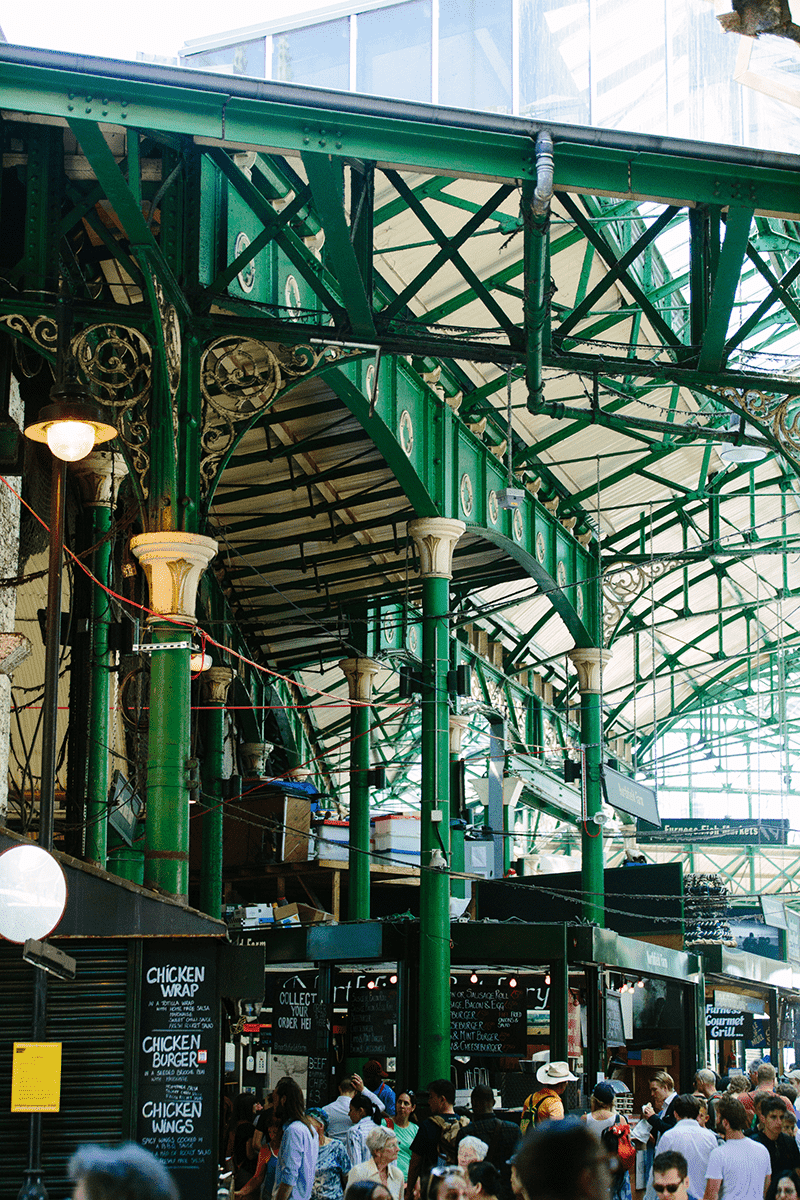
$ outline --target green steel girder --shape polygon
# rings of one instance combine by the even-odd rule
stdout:
[[[554,338],[565,339],[567,334],[586,316],[597,302],[615,283],[622,281],[625,285],[629,285],[628,269],[655,241],[661,232],[669,225],[680,210],[673,206],[667,206],[630,248],[608,271],[595,287],[580,299],[570,313],[553,332]]]
[[[614,274],[614,279],[620,279],[624,287],[635,299],[665,346],[673,350],[679,362],[687,356],[686,347],[682,346],[672,330],[664,320],[640,285],[633,277],[631,271],[620,266],[626,256],[618,256],[617,251],[595,228],[591,220],[571,197],[565,193],[559,193],[559,200],[573,219],[586,238],[588,244],[592,246]],[[562,341],[558,331],[554,331],[554,343],[558,346]],[[668,208],[671,220],[675,210]]]
[[[761,330],[772,348],[785,312],[788,331],[800,317],[794,286],[798,275],[792,239],[771,230],[763,216],[749,242],[751,212],[798,215],[800,195],[796,172],[764,163],[682,156],[673,148],[583,146],[555,128],[556,185],[577,226],[542,242],[542,255],[480,277],[460,253],[470,238],[503,224],[504,235],[521,228],[518,218],[495,211],[518,181],[531,193],[534,124],[498,119],[490,139],[469,136],[469,117],[437,112],[436,126],[400,105],[391,120],[370,102],[165,71],[156,79],[143,70],[78,62],[67,71],[55,56],[33,64],[1,49],[0,80],[4,110],[27,109],[70,120],[131,242],[131,252],[104,231],[91,213],[101,190],[68,188],[67,204],[55,205],[62,236],[86,218],[112,256],[149,292],[151,312],[103,305],[109,319],[143,328],[151,338],[158,321],[154,275],[181,311],[184,349],[176,494],[187,527],[200,522],[191,507],[197,498],[193,401],[202,346],[222,330],[298,344],[332,315],[338,335],[350,331],[381,346],[384,356],[373,413],[366,378],[367,358],[329,371],[325,379],[366,431],[416,514],[461,516],[471,537],[493,543],[504,555],[481,578],[469,554],[457,554],[454,591],[524,571],[549,596],[578,644],[597,644],[594,587],[599,565],[543,506],[526,496],[519,515],[495,508],[497,493],[510,482],[489,449],[401,362],[386,361],[388,354],[453,355],[498,365],[499,379],[465,394],[463,412],[472,412],[504,386],[503,368],[526,369],[535,386],[540,364],[618,381],[631,394],[606,405],[599,418],[645,446],[631,470],[658,481],[657,463],[688,440],[724,441],[715,428],[678,429],[677,384],[700,391],[714,374],[714,383],[799,395],[800,381],[724,367],[729,355]],[[261,223],[262,232],[238,258],[229,253],[201,295],[197,291],[198,172],[202,154]],[[342,168],[356,163],[371,224],[378,228],[396,213],[410,213],[429,235],[433,263],[395,293],[379,277],[380,257],[361,227],[352,229],[337,188]],[[227,309],[226,286],[267,244],[296,270],[319,303],[320,312],[297,324],[232,297],[225,314],[207,311],[212,295]],[[574,308],[561,308],[561,346],[548,349],[549,321],[538,307],[522,328],[506,316],[505,293],[531,298],[530,284],[548,283],[551,260],[585,236],[591,247]],[[143,219],[139,159],[146,135],[128,137],[126,180],[96,124],[97,119],[134,129],[151,128],[173,145],[164,157],[161,231],[156,242]],[[689,305],[678,292],[687,280],[664,279],[653,225],[637,218],[642,198],[671,206],[659,218],[664,227],[687,205],[687,224],[694,225]],[[477,299],[487,306],[505,335],[497,344],[480,344],[465,333],[426,328]],[[405,308],[441,264],[470,286],[418,317]],[[745,256],[767,287],[741,333],[727,334]],[[673,485],[686,496],[657,505],[653,529],[667,529],[669,515],[685,505],[689,521],[701,513],[710,458],[706,452],[696,489],[683,479]],[[625,407],[666,382],[673,385],[669,418],[650,428],[625,417]],[[597,337],[630,318],[631,329],[618,332],[619,362],[602,353],[564,352],[579,339]],[[647,362],[633,350],[642,320],[656,328],[672,361]],[[369,199],[374,161],[404,194],[372,215]],[[452,177],[492,181],[477,204],[447,192]],[[634,296],[639,308],[596,312],[612,284]],[[588,488],[573,493],[536,465],[571,512],[596,493]],[[316,227],[326,229],[324,267],[301,241]],[[229,155],[249,145],[258,151],[250,180]],[[780,546],[772,542],[725,548],[725,557],[739,558]],[[436,205],[464,211],[466,221],[453,235]],[[30,294],[3,304],[8,312],[42,312]],[[59,261],[41,238],[45,215],[36,217],[40,265]],[[274,451],[277,457],[344,444],[334,439]],[[637,518],[603,548],[629,545],[642,524]],[[626,197],[613,204],[571,198],[594,189]],[[566,412],[568,437],[599,416]],[[246,502],[248,489],[222,489],[217,506]],[[329,574],[324,583],[333,589],[359,579],[357,571]],[[308,483],[299,475],[275,488],[275,499]],[[593,289],[588,272],[602,255],[606,277]],[[304,161],[311,187],[279,156]],[[531,642],[523,633],[508,659],[517,663]],[[319,566],[336,564],[342,550],[330,549],[317,560]],[[533,462],[561,440],[558,436],[534,447]],[[493,413],[491,439],[503,436],[503,415]],[[705,419],[716,421],[724,403],[715,395]],[[628,473],[617,471],[601,480],[601,494]],[[461,369],[445,361],[446,392]],[[272,541],[242,548],[243,555],[271,550]],[[269,201],[294,195],[279,216]],[[399,174],[435,171],[424,183]],[[671,296],[680,312],[674,318],[665,313]],[[375,554],[395,545],[384,535]],[[342,538],[363,526],[342,526]],[[330,501],[316,512],[336,513]],[[726,209],[725,241],[718,237]]]
[[[747,252],[749,235],[754,214],[752,209],[730,206],[725,228],[725,236],[718,258],[697,365],[700,371],[715,372],[722,367],[724,360],[724,350],[731,314],[745,256]]]
[[[788,290],[800,275],[800,258],[788,267],[779,279],[775,279],[765,263],[761,272],[770,285],[770,292],[749,317],[743,322],[738,330],[726,342],[724,355],[726,359],[750,334],[768,326],[763,318],[779,300],[799,323],[800,321],[800,307]],[[751,245],[747,252],[752,261],[762,261],[759,255],[755,254]],[[772,314],[769,319],[772,323],[780,321],[780,314]]]
[[[261,233],[250,242],[231,263],[219,272],[214,280],[205,289],[205,303],[210,305],[216,296],[225,291],[229,285],[257,256],[263,248],[278,237],[278,229],[282,227],[286,231],[296,216],[305,206],[309,192],[309,188],[301,188],[290,203],[282,210],[280,217],[266,224]]]
[[[495,212],[500,205],[515,189],[509,185],[502,186],[487,201],[461,228],[455,237],[447,237],[432,218],[414,192],[396,172],[388,171],[387,176],[405,203],[432,235],[440,250],[407,286],[381,313],[384,320],[391,320],[418,291],[420,287],[429,281],[446,262],[451,261],[472,289],[473,296],[481,300],[490,313],[507,332],[512,343],[518,334],[516,327],[509,323],[502,308],[493,300],[491,292],[469,267],[459,253],[459,249]],[[430,316],[426,313],[426,323],[430,323]]]
[[[721,688],[723,679],[727,678],[729,689],[735,689],[739,681],[746,676],[751,655],[747,652],[727,659],[721,662],[710,663],[705,666],[714,666],[715,670],[713,677],[705,681],[700,685],[692,685],[690,694],[674,708],[667,721],[659,723],[658,735],[662,736],[666,729],[675,727],[684,718],[705,707],[709,687]],[[609,721],[613,721],[616,715],[633,696],[634,691],[652,686],[652,677],[637,679],[624,703],[610,706]],[[652,744],[654,737],[652,729],[647,731],[639,731],[639,745],[640,753],[645,754]],[[726,696],[716,693],[715,706],[719,704],[721,699],[730,699],[730,690]],[[790,651],[795,648],[795,639],[787,639],[786,646]],[[691,667],[683,667],[679,669],[688,676]],[[764,647],[761,652],[766,655],[773,647]],[[674,665],[666,674],[671,675],[675,670]]]
[[[659,506],[659,518],[653,525],[653,532],[656,536],[676,519],[683,520],[691,519],[695,514],[705,512],[706,491],[700,491],[696,497],[697,507],[687,505],[685,498],[681,497]],[[605,543],[607,547],[617,547],[608,557],[612,560],[616,557],[627,557],[636,553],[632,547],[639,545],[639,540],[649,523],[649,517],[645,514],[616,534],[609,537]],[[725,482],[738,478],[747,478],[750,486],[755,492],[764,491],[775,487],[775,479],[769,479],[754,481],[751,473],[742,467],[732,472],[729,467],[725,474]],[[720,500],[734,499],[748,493],[742,491],[720,492]],[[616,545],[624,537],[629,543],[622,548]]]
[[[751,388],[781,395],[794,396],[800,395],[800,382],[786,376],[727,368],[715,372],[711,380],[708,375],[679,362],[656,361],[630,357],[616,359],[608,354],[554,350],[543,357],[546,366],[588,377],[621,375],[639,379],[647,378],[667,383],[676,383],[691,388],[707,388],[711,382],[718,387],[730,386],[746,390]],[[509,360],[510,353],[497,352],[497,362],[504,364]],[[688,354],[689,347],[683,347]]]
[[[146,222],[141,207],[119,167],[96,121],[70,117],[68,122],[90,164],[106,196],[111,203],[125,231],[131,247],[151,265],[169,297],[184,317],[188,316],[190,311],[182,289]]]
[[[356,337],[374,339],[375,335],[371,281],[368,288],[359,265],[352,239],[355,230],[350,228],[344,210],[342,163],[334,161],[329,155],[308,151],[303,154],[303,163],[308,176],[312,194],[326,234],[326,246],[339,286],[339,291],[348,315],[350,332]]]
[[[25,223],[23,256],[16,269],[9,273],[12,282],[34,294],[41,293],[51,297],[58,291],[58,274],[61,204],[64,183],[63,160],[63,145],[58,130],[48,127],[33,127],[28,138],[28,159],[25,174]]]
[[[72,58],[68,69],[60,55],[3,48],[0,93],[3,108],[71,119],[79,109],[92,119],[262,149],[267,130],[273,151],[301,154],[310,148],[343,158],[349,157],[446,174],[450,173],[511,180],[534,173],[531,136],[539,126],[526,120],[498,119],[492,138],[466,137],[470,115],[453,111],[438,121],[413,119],[419,110],[398,108],[391,122],[359,96],[322,97],[307,89],[199,74],[189,80],[185,71],[161,68],[155,73],[137,65]],[[675,150],[612,148],[578,144],[567,127],[556,131],[556,185],[560,189],[684,203],[747,204],[757,211],[796,218],[800,211],[796,177],[790,168],[766,168],[754,154],[750,164],[713,157],[688,159]]]
[[[319,263],[314,259],[300,239],[293,231],[284,227],[283,221],[259,189],[236,165],[226,151],[220,148],[211,148],[206,151],[208,157],[241,197],[266,230],[272,230],[277,243],[328,312],[339,324],[346,323],[346,311],[336,296],[334,281]]]

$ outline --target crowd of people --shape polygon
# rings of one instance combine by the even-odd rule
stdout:
[[[481,1084],[472,1089],[470,1114],[455,1112],[455,1088],[449,1079],[433,1080],[427,1087],[427,1114],[418,1122],[414,1092],[392,1090],[379,1063],[374,1062],[340,1082],[336,1099],[322,1107],[306,1109],[303,1092],[294,1078],[280,1079],[263,1107],[251,1093],[241,1093],[233,1103],[223,1136],[223,1151],[234,1200],[509,1200],[633,1200],[751,1200],[800,1200],[800,1070],[780,1083],[770,1062],[755,1062],[749,1075],[736,1075],[722,1081],[708,1068],[696,1072],[693,1093],[677,1094],[671,1075],[659,1070],[649,1082],[650,1101],[642,1106],[642,1119],[633,1127],[615,1106],[622,1087],[613,1079],[600,1080],[590,1096],[590,1110],[579,1119],[565,1115],[562,1095],[575,1078],[566,1063],[546,1063],[538,1069],[536,1087],[523,1106],[522,1127],[495,1114],[493,1089]],[[178,1200],[178,1192],[163,1165],[137,1145],[80,1148],[69,1166],[76,1200]]]
[[[414,1092],[392,1090],[378,1061],[340,1082],[337,1097],[326,1106],[303,1112],[301,1091],[289,1078],[279,1082],[266,1109],[250,1114],[243,1132],[240,1115],[229,1123],[228,1138],[237,1199],[258,1191],[262,1200],[510,1200],[514,1196],[532,1200],[724,1200],[800,1200],[800,1135],[798,1131],[800,1072],[780,1084],[770,1062],[755,1062],[749,1075],[729,1077],[723,1090],[714,1072],[703,1068],[696,1073],[693,1092],[679,1095],[668,1072],[656,1071],[649,1083],[650,1100],[642,1106],[642,1119],[634,1126],[615,1108],[620,1086],[613,1078],[599,1081],[590,1094],[590,1109],[579,1121],[565,1116],[564,1092],[577,1079],[566,1062],[546,1062],[539,1067],[534,1088],[524,1104],[519,1125],[495,1115],[493,1089],[482,1084],[472,1089],[470,1115],[455,1111],[455,1088],[449,1079],[434,1080],[426,1087],[427,1114],[418,1122]],[[571,1147],[569,1166],[561,1151],[556,1162],[560,1175],[549,1180],[539,1143],[554,1147],[559,1136]],[[562,1186],[574,1163],[581,1164],[574,1192]]]
[[[242,1093],[234,1100],[223,1138],[225,1159],[232,1176],[235,1200],[364,1200],[512,1200],[511,1160],[522,1136],[518,1125],[494,1116],[494,1092],[484,1084],[472,1089],[470,1116],[455,1114],[455,1087],[449,1079],[433,1080],[427,1087],[427,1116],[417,1121],[415,1094],[410,1090],[392,1090],[378,1061],[369,1061],[361,1075],[353,1074],[339,1082],[337,1097],[325,1106],[304,1109],[302,1089],[289,1077],[279,1081],[265,1105],[259,1106],[253,1093]]]

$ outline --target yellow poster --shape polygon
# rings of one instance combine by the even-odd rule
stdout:
[[[11,1111],[19,1113],[60,1112],[61,1061],[62,1043],[15,1042],[13,1048]]]

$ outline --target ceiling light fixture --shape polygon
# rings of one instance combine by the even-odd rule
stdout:
[[[95,446],[111,440],[116,436],[116,427],[107,421],[101,407],[92,401],[88,392],[76,382],[67,382],[52,388],[50,395],[51,403],[42,408],[35,423],[25,428],[25,435],[31,440],[47,444],[55,457],[66,462],[75,462],[87,456]]]
[[[757,443],[753,438],[746,444],[738,439],[744,438],[746,422],[739,414],[731,413],[728,425],[728,432],[738,434],[737,441],[727,442],[717,448],[718,456],[724,464],[744,465],[750,463],[754,464],[766,458],[769,452],[769,448],[767,444],[759,439]]]

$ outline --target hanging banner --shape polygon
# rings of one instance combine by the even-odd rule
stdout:
[[[667,818],[661,823],[661,832],[644,829],[638,831],[638,840],[642,842],[661,843],[728,845],[786,845],[788,839],[789,819],[763,819],[746,820],[690,818]]]

